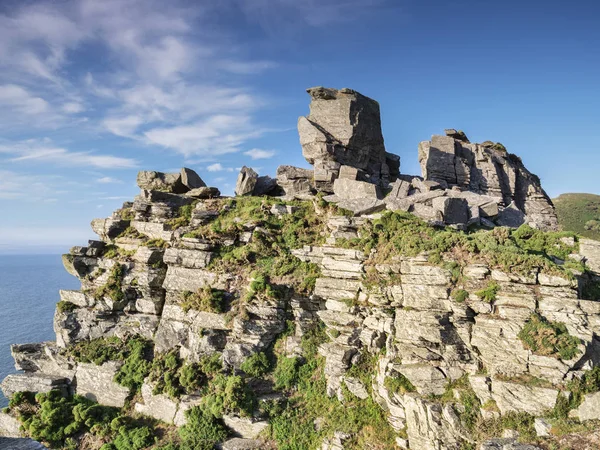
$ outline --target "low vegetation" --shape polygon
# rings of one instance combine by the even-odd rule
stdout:
[[[252,272],[268,273],[274,284],[289,285],[299,293],[309,293],[319,275],[319,269],[315,264],[303,262],[291,255],[290,250],[300,248],[304,245],[319,245],[324,243],[324,233],[328,216],[336,212],[335,207],[321,202],[296,201],[286,202],[273,198],[249,197],[238,197],[234,199],[224,199],[215,201],[222,212],[216,219],[184,235],[204,239],[218,243],[224,238],[234,239],[234,245],[218,245],[216,256],[211,262],[210,269],[218,271],[244,271],[248,277]],[[269,212],[274,205],[289,206],[292,212],[280,215]],[[238,238],[245,233],[251,233],[250,242],[244,242]]]
[[[530,317],[518,335],[525,348],[529,349],[534,353],[543,356],[549,356],[566,360],[572,360],[579,352],[578,345],[580,341],[575,337],[570,335],[564,323],[552,322],[539,315],[534,313]]]
[[[582,269],[574,263],[558,264],[557,261],[567,260],[568,255],[577,249],[577,241],[573,247],[560,238],[575,237],[574,233],[566,232],[545,232],[523,225],[515,230],[503,227],[498,227],[490,231],[482,230],[463,232],[447,228],[443,229],[434,228],[413,215],[405,212],[386,212],[378,219],[364,225],[359,233],[361,237],[353,239],[338,239],[338,245],[348,248],[356,248],[368,253],[373,249],[377,250],[375,263],[388,262],[396,255],[413,256],[423,253],[429,254],[429,261],[443,266],[450,260],[461,266],[477,262],[509,272],[528,274],[539,269],[549,273],[571,277],[571,269]]]
[[[571,193],[569,194],[563,194],[553,200],[556,210],[560,227],[564,230],[573,232],[585,237],[593,239],[600,240],[600,195]]]
[[[108,278],[104,285],[96,289],[94,296],[96,300],[100,300],[106,296],[115,302],[122,302],[125,298],[125,294],[123,290],[123,278],[125,274],[125,270],[124,266],[118,263],[115,263],[110,270]]]
[[[186,291],[181,294],[180,304],[184,311],[187,312],[191,309],[198,311],[210,312],[215,313],[220,313],[224,312],[225,306],[225,291],[212,288],[207,284],[195,292]]]
[[[492,281],[484,288],[480,290],[475,293],[480,299],[488,303],[491,303],[495,301],[498,292],[500,287],[495,281]]]
[[[155,426],[156,421],[145,418],[133,418],[127,415],[126,411],[113,407],[103,406],[80,396],[65,397],[58,391],[52,391],[48,393],[41,393],[34,396],[29,393],[16,393],[11,400],[9,407],[11,412],[19,419],[27,435],[54,448],[62,448],[68,450],[80,448],[77,439],[85,432],[92,434],[97,438],[101,445],[101,450],[138,450],[148,447],[156,442]]]

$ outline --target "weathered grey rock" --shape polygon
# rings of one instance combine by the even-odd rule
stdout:
[[[222,450],[263,450],[265,447],[265,442],[260,440],[252,439],[233,438],[226,441],[222,444]]]
[[[253,419],[227,415],[223,415],[223,421],[227,427],[231,429],[236,436],[246,439],[256,439],[268,426],[268,422],[264,421],[254,421]]]
[[[38,442],[28,438],[4,437],[0,437],[0,448],[4,450],[44,450],[48,448]]]
[[[396,162],[386,156],[379,114],[379,106],[377,102],[350,89],[334,89],[318,87],[306,90],[311,97],[310,114],[306,117],[299,117],[298,128],[304,157],[315,166],[315,184],[317,189],[330,193],[332,188],[331,183],[338,177],[340,166],[344,165],[363,170],[373,183],[385,185],[389,181],[390,169],[387,163],[388,159],[394,166],[393,172],[397,172]]]
[[[277,168],[276,176],[277,182],[284,192],[286,196],[302,196],[311,194],[313,189],[313,185],[314,171],[287,165],[282,165]]]
[[[184,195],[195,198],[200,199],[207,199],[220,197],[221,193],[218,188],[214,187],[200,187],[192,189]]]
[[[577,414],[578,418],[582,421],[592,420],[596,420],[600,419],[600,392],[585,395],[582,403],[577,410]]]
[[[4,412],[0,412],[0,437],[9,437],[16,438],[21,437],[20,427],[21,425],[18,419]]]
[[[235,194],[238,196],[251,195],[254,191],[258,178],[258,174],[251,168],[243,166],[239,173],[238,178],[236,183]]]
[[[141,392],[144,403],[136,403],[134,408],[136,412],[146,415],[170,424],[173,424],[178,408],[178,403],[167,396],[168,395],[160,394],[154,395],[152,386],[146,383],[142,384]]]
[[[344,377],[344,383],[350,392],[354,395],[360,399],[366,399],[369,397],[369,393],[364,385],[359,379],[351,377]]]
[[[100,365],[80,363],[77,368],[75,379],[75,390],[77,394],[107,406],[123,407],[129,394],[129,389],[114,382],[114,378],[120,367],[120,363],[111,361]]]
[[[534,425],[537,436],[541,437],[545,437],[550,436],[551,425],[549,422],[542,418],[536,418],[534,422]]]
[[[387,200],[407,198],[411,185],[408,181],[401,180],[399,179],[391,184],[392,189],[386,198]]]
[[[91,223],[91,228],[102,240],[107,241],[111,241],[117,237],[124,232],[129,225],[129,221],[121,220],[119,219],[107,218],[105,219],[93,219]]]
[[[346,210],[351,211],[357,216],[367,215],[376,213],[382,211],[386,209],[386,205],[383,201],[376,198],[359,198],[357,199],[352,199],[342,200],[337,203],[338,207]]]
[[[585,263],[587,267],[594,272],[600,274],[600,241],[593,240],[589,239],[579,239],[579,253],[585,257]]]
[[[20,392],[46,393],[54,390],[58,390],[67,395],[69,387],[69,380],[63,377],[56,376],[37,373],[23,373],[21,374],[9,374],[0,384],[0,388],[8,399],[15,393]]]
[[[503,146],[489,142],[481,144],[472,144],[456,136],[455,132],[445,136],[432,136],[431,141],[422,142],[419,146],[419,158],[424,179],[436,181],[476,193],[499,198],[506,209],[500,209],[497,224],[515,227],[527,221],[537,228],[556,230],[558,225],[552,202],[542,188],[538,177],[529,172],[518,157],[507,153]],[[494,216],[496,213],[494,204],[483,205],[483,216]]]
[[[180,172],[181,176],[181,183],[190,190],[192,190],[206,187],[206,185],[196,172],[188,168],[182,168]]]
[[[253,190],[252,195],[259,196],[275,194],[275,191],[278,186],[276,180],[268,176],[261,176],[257,178],[256,183]]]
[[[334,194],[341,200],[352,200],[364,198],[375,199],[379,198],[380,194],[378,187],[371,183],[343,178],[334,180],[333,189]]]
[[[164,262],[169,265],[178,266],[194,269],[203,269],[210,263],[213,253],[201,250],[184,249],[171,247],[167,249],[164,254]]]
[[[160,191],[178,194],[183,194],[191,189],[182,182],[182,173],[165,173],[154,171],[139,171],[137,178],[137,184],[141,189],[146,190]],[[202,186],[194,186],[198,188]]]
[[[496,402],[502,414],[505,414],[511,411],[523,411],[538,416],[542,415],[555,406],[559,391],[556,389],[535,387],[517,383],[507,382],[496,380],[492,380],[492,397]]]
[[[466,200],[459,198],[440,197],[432,199],[432,205],[434,209],[441,212],[444,222],[448,224],[464,224],[468,222],[469,216],[468,204]]]

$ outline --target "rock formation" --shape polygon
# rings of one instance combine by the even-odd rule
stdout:
[[[384,448],[395,449],[537,449],[517,442],[517,438],[553,443],[552,424],[599,420],[600,386],[597,382],[600,356],[600,243],[570,235],[540,231],[530,226],[463,232],[467,225],[503,223],[508,210],[540,228],[552,228],[552,208],[535,177],[497,146],[469,143],[463,133],[452,131],[419,146],[424,177],[405,176],[389,169],[399,160],[385,153],[376,103],[352,90],[312,89],[311,115],[299,123],[317,138],[303,141],[305,156],[315,163],[314,171],[281,165],[275,179],[260,177],[251,169],[243,167],[234,198],[223,197],[187,168],[177,175],[142,171],[137,178],[141,193],[109,217],[91,222],[100,239],[71,249],[62,259],[66,270],[81,281],[81,290],[61,292],[54,319],[55,341],[11,346],[18,374],[9,375],[0,385],[7,396],[21,399],[0,415],[0,434],[19,438],[19,418],[32,438],[40,431],[26,416],[40,410],[39,400],[23,399],[21,391],[57,396],[76,394],[109,407],[105,414],[136,414],[158,420],[171,435],[201,422],[191,435],[213,429],[208,445],[221,443],[223,449],[315,448],[328,449]],[[67,436],[77,444],[123,439],[128,427],[90,426],[81,421],[77,433]],[[437,226],[432,227],[404,211],[412,212]],[[346,121],[339,118],[350,110],[354,115]]]

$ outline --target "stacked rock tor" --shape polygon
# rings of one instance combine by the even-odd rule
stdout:
[[[572,391],[598,371],[600,356],[600,242],[554,233],[541,233],[562,256],[540,256],[536,246],[502,265],[489,254],[448,245],[441,254],[426,250],[403,255],[396,239],[417,245],[433,231],[457,246],[471,234],[433,228],[396,211],[409,211],[435,225],[456,227],[530,224],[547,230],[556,227],[554,211],[537,178],[497,143],[470,144],[463,132],[452,130],[419,145],[423,177],[399,174],[399,159],[384,151],[377,103],[353,91],[313,88],[311,114],[299,121],[303,152],[315,169],[280,166],[274,179],[243,167],[234,198],[223,197],[189,168],[177,173],[139,172],[140,194],[107,218],[93,220],[92,227],[100,239],[73,248],[63,258],[64,268],[82,282],[79,290],[61,291],[54,319],[55,342],[16,344],[11,349],[19,373],[7,376],[0,387],[9,398],[22,391],[75,393],[109,406],[124,408],[129,399],[135,412],[164,422],[161,427],[182,427],[186,422],[186,412],[205,403],[202,389],[175,396],[157,390],[157,382],[148,374],[136,395],[115,380],[125,361],[81,362],[69,351],[75,346],[115,337],[123,341],[135,336],[151,341],[155,359],[174,352],[186,364],[201,364],[206,356],[217,355],[222,376],[241,374],[257,396],[256,407],[247,415],[229,412],[218,418],[229,432],[222,448],[231,450],[276,448],[272,425],[291,411],[287,402],[303,395],[299,383],[282,389],[274,385],[276,371],[251,374],[245,363],[256,355],[274,353],[277,359],[314,372],[305,380],[331,409],[340,405],[378,413],[392,441],[386,448],[436,450],[469,448],[527,450],[538,448],[517,443],[514,429],[508,437],[476,442],[477,423],[502,423],[516,414],[532,422],[540,438],[551,432],[549,413],[565,412],[571,420],[600,420],[600,389]],[[328,430],[328,416],[311,417],[310,432],[316,433],[320,449],[356,448],[359,437],[346,426]],[[537,231],[527,226],[516,231],[504,228],[476,233],[483,243],[501,252],[503,240],[526,240]],[[20,436],[20,423],[13,413],[0,412],[0,435]],[[390,231],[389,242],[376,242],[373,237],[388,217],[392,226],[412,222],[414,229]],[[533,348],[545,337],[566,339],[560,348]],[[285,408],[285,414],[269,418],[267,405]],[[249,268],[264,270],[273,280],[251,273]],[[342,215],[340,207],[355,213]],[[386,216],[374,213],[392,209]],[[540,330],[526,331],[537,323]]]
[[[353,90],[316,87],[307,90],[311,97],[310,114],[297,120],[303,156],[313,167],[313,171],[284,165],[278,168],[276,181],[267,176],[261,178],[251,169],[244,167],[239,175],[236,191],[236,195],[271,195],[305,199],[312,194],[323,193],[327,201],[333,202],[357,215],[372,214],[386,209],[394,211],[401,210],[413,213],[435,225],[449,225],[463,229],[471,225],[489,227],[502,226],[517,227],[526,222],[536,228],[548,230],[557,230],[557,218],[551,201],[541,186],[539,178],[527,170],[519,157],[509,153],[503,145],[489,141],[480,144],[470,143],[464,132],[450,129],[419,144],[418,155],[422,170],[422,177],[400,174],[400,157],[386,151],[381,126],[379,103]]]

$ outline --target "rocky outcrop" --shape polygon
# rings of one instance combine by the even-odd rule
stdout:
[[[527,170],[519,157],[507,152],[506,148],[500,144],[488,141],[481,144],[470,143],[464,134],[460,135],[454,130],[446,130],[446,136],[434,135],[430,141],[424,141],[419,144],[419,159],[424,179],[437,182],[445,188],[454,188],[493,198],[500,207],[498,221],[499,225],[516,226],[526,222],[542,229],[557,229],[558,225],[552,202],[542,188],[538,177]]]
[[[357,174],[374,184],[385,186],[389,182],[390,172],[381,129],[379,103],[351,89],[343,89],[339,90],[321,87],[307,89],[311,98],[310,115],[298,119],[298,128],[303,155],[314,168],[314,182],[317,189],[324,192],[332,192],[334,180],[338,178],[343,166],[355,169]],[[399,166],[399,159],[395,157],[392,164],[396,171]]]
[[[501,246],[515,233],[505,229],[478,233],[476,243],[466,233],[442,232],[431,238],[442,250],[421,251],[431,229],[415,220],[415,230],[382,230],[388,217],[403,226],[413,220],[404,214],[380,216],[383,210],[411,212],[433,225],[459,228],[528,222],[541,228],[553,228],[551,204],[547,202],[537,179],[497,144],[471,144],[463,133],[451,129],[420,147],[423,178],[399,174],[399,159],[385,152],[376,102],[351,90],[311,89],[311,114],[299,121],[304,154],[315,171],[282,165],[275,180],[244,167],[238,179],[235,199],[224,199],[187,168],[177,175],[143,171],[138,177],[141,193],[108,218],[93,220],[92,227],[100,238],[72,248],[63,258],[65,269],[81,282],[81,290],[61,290],[54,320],[56,342],[14,345],[11,349],[19,374],[7,376],[1,387],[8,397],[19,391],[75,393],[119,409],[131,402],[134,411],[178,428],[187,423],[186,412],[213,402],[230,387],[207,388],[211,374],[184,371],[182,367],[197,369],[216,353],[217,374],[225,377],[238,376],[257,395],[254,411],[226,411],[218,417],[231,438],[221,444],[224,449],[272,448],[275,443],[262,441],[270,430],[268,412],[303,405],[300,382],[288,390],[276,387],[279,374],[264,374],[265,367],[245,367],[245,363],[262,352],[290,365],[281,370],[292,382],[302,376],[302,384],[315,383],[310,393],[332,407],[369,408],[367,417],[380,418],[398,448],[415,449],[520,448],[513,435],[476,443],[472,427],[481,419],[497,421],[516,412],[536,417],[539,433],[552,433],[542,418],[571,395],[566,390],[600,362],[600,302],[594,296],[600,261],[597,242],[553,235],[552,245],[568,255],[569,263],[540,251],[538,243],[514,255]],[[133,336],[150,341],[147,359],[169,358],[169,366],[180,376],[196,373],[189,391],[164,388],[150,370],[140,378],[137,396],[116,382],[124,361],[81,362],[70,350],[100,338],[126,341]],[[343,426],[320,431],[328,419],[326,407],[304,429],[320,432],[314,446],[340,450],[373,432],[365,429],[358,435],[339,431]],[[534,337],[558,332],[566,339],[567,352],[536,348],[522,336],[534,317],[545,326]],[[597,419],[598,394],[587,392],[569,414],[583,421]],[[0,415],[0,429],[15,435],[14,415]],[[353,212],[345,216],[329,203]],[[280,198],[246,199],[266,195]]]
[[[137,185],[142,189],[160,191],[178,194],[182,194],[194,189],[205,187],[206,185],[202,179],[192,169],[182,168],[179,173],[165,173],[153,171],[140,171],[137,178]]]

